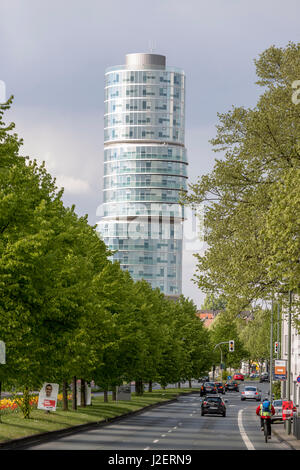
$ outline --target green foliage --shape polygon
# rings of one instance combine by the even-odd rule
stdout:
[[[204,255],[197,254],[197,270],[195,278],[201,289],[210,292],[224,292],[227,300],[227,309],[237,314],[255,301],[261,299],[269,300],[276,293],[281,302],[285,303],[289,289],[299,292],[299,209],[300,131],[299,106],[292,101],[292,82],[300,79],[300,44],[289,43],[285,48],[270,47],[255,61],[258,85],[264,88],[254,109],[234,107],[226,113],[220,114],[216,137],[211,141],[214,152],[223,152],[223,158],[215,160],[214,168],[210,173],[201,177],[196,184],[190,185],[190,193],[185,198],[184,203],[194,206],[205,203],[205,220],[207,249]]]
[[[208,293],[201,307],[201,309],[206,310],[211,310],[216,311],[221,310],[225,310],[227,303],[225,296],[221,294],[222,295],[217,296],[213,293]]]
[[[282,398],[281,395],[281,382],[279,381],[277,381],[272,383],[272,392],[274,395],[274,400]]]
[[[74,207],[66,208],[62,202],[63,191],[57,188],[55,182],[44,166],[20,155],[21,140],[12,132],[14,125],[5,126],[2,115],[10,107],[12,99],[7,104],[0,107],[0,337],[6,344],[7,364],[0,368],[0,380],[6,388],[25,389],[22,405],[25,417],[29,419],[30,413],[27,397],[31,388],[37,390],[45,380],[60,383],[70,383],[74,376],[88,381],[93,380],[105,390],[112,389],[117,385],[134,380],[138,383],[157,381],[164,385],[200,376],[208,371],[212,363],[212,349],[209,335],[196,315],[196,306],[183,296],[176,302],[168,300],[158,289],[154,289],[145,281],[134,282],[127,271],[122,271],[119,264],[109,261],[110,254],[94,228],[87,223],[87,217],[77,217]]]

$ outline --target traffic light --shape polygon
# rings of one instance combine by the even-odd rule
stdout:
[[[234,340],[230,340],[229,343],[229,352],[233,352],[234,350]]]
[[[275,342],[275,347],[274,347],[276,355],[279,351],[280,343],[279,342]]]

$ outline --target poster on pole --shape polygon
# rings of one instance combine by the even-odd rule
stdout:
[[[116,400],[118,401],[122,401],[122,400],[126,401],[130,401],[131,399],[131,385],[129,384],[125,384],[127,385],[123,385],[116,387]]]
[[[277,380],[286,380],[287,378],[287,361],[285,360],[275,360],[274,375],[274,379]]]
[[[42,388],[39,393],[39,397],[38,404],[37,408],[40,409],[48,411],[56,411],[57,401],[58,392],[59,388],[59,384],[51,383],[46,383],[48,382],[44,383]]]
[[[282,417],[284,421],[291,418],[293,415],[293,401],[287,401],[287,400],[282,402]]]

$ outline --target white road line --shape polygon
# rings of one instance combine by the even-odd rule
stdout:
[[[159,442],[158,438],[157,440],[154,440],[153,443],[155,443]]]
[[[253,445],[248,437],[246,432],[245,431],[242,421],[242,418],[243,410],[239,410],[238,415],[238,424],[241,436],[248,450],[255,450],[254,446]]]
[[[161,437],[165,437],[167,435],[163,434],[162,433]]]

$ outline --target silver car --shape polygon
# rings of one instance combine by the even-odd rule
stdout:
[[[243,401],[247,399],[253,399],[251,400],[261,401],[261,392],[257,387],[251,386],[246,386],[242,392],[241,393],[241,400]]]

